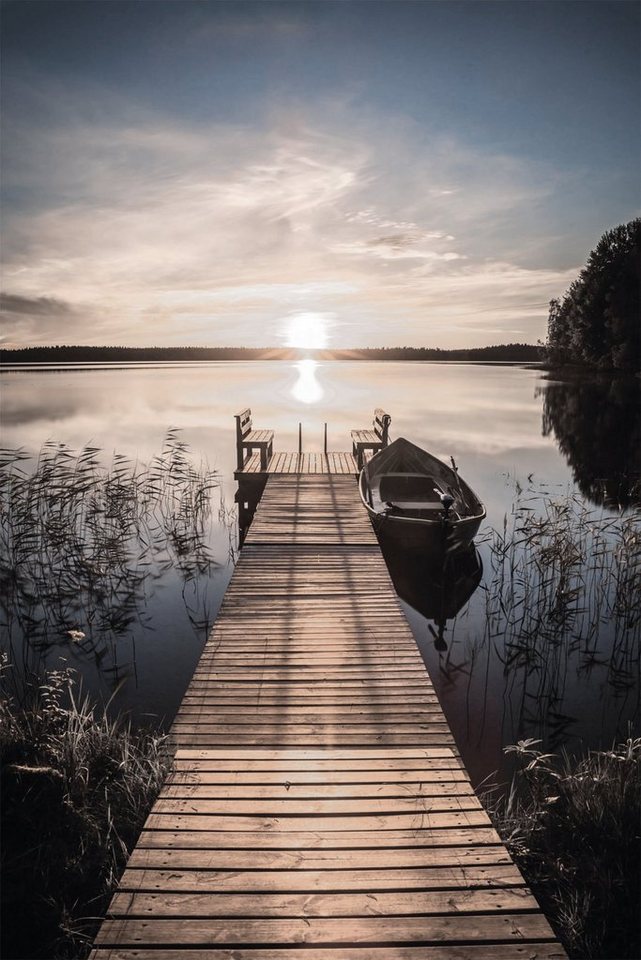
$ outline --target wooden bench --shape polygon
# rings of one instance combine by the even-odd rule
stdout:
[[[387,446],[389,441],[389,426],[392,418],[379,407],[374,411],[373,430],[352,430],[351,435],[353,446],[353,454],[357,459],[358,470],[362,469],[365,451],[377,452]]]
[[[261,471],[266,471],[268,462],[273,453],[273,446],[274,430],[252,430],[251,410],[248,408],[235,415],[236,423],[237,469],[242,470],[246,460],[250,458],[254,450],[260,450]]]

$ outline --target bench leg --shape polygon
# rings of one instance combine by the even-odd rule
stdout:
[[[261,470],[266,472],[267,468],[267,463],[268,449],[266,445],[260,446],[260,454]]]

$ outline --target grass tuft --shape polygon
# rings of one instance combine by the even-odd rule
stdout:
[[[641,739],[630,739],[607,751],[592,751],[577,760],[565,754],[545,754],[536,748],[539,741],[525,740],[505,750],[516,755],[519,766],[510,790],[502,798],[490,800],[488,806],[500,833],[571,957],[606,960],[624,960],[641,956],[638,913],[640,899],[641,807]]]
[[[147,731],[135,731],[124,721],[109,719],[105,709],[94,708],[79,691],[73,670],[51,671],[29,688],[29,702],[18,706],[8,693],[6,679],[11,670],[4,656],[0,673],[0,753],[3,820],[2,870],[3,874],[3,933],[2,956],[14,958],[80,958],[86,956],[118,878],[171,764],[163,748],[166,738]]]

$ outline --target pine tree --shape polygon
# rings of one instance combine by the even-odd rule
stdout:
[[[606,232],[590,255],[584,269],[570,287],[562,301],[551,300],[548,322],[548,360],[558,364],[580,363],[607,368],[637,370],[641,368],[640,338],[641,321],[639,294],[640,280],[641,218]]]

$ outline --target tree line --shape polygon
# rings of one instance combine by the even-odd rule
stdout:
[[[562,299],[553,299],[550,303],[548,323],[547,360],[552,365],[580,364],[595,367],[635,371],[641,368],[640,256],[641,248],[641,218],[606,232],[590,255],[585,266]]]
[[[5,363],[91,363],[168,362],[228,360],[296,360],[306,357],[322,360],[421,360],[509,362],[535,362],[542,359],[541,348],[533,344],[512,343],[478,348],[450,349],[411,347],[393,347],[354,349],[315,350],[307,351],[290,348],[202,347],[140,347],[64,345],[6,349],[0,350],[0,362]]]

